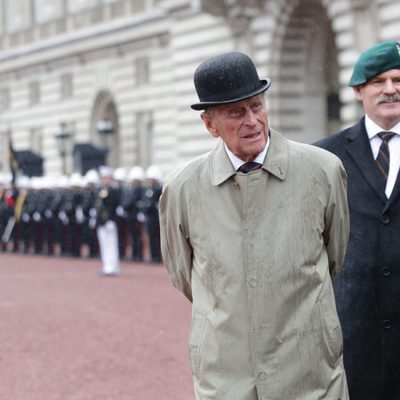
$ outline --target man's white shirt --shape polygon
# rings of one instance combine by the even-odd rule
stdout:
[[[397,177],[400,165],[400,122],[390,129],[390,131],[396,134],[388,143],[390,155],[390,161],[388,177],[385,192],[387,197],[389,198],[393,190]],[[377,135],[378,133],[386,130],[382,128],[373,121],[366,114],[365,119],[365,125],[366,129],[370,142],[371,148],[373,155],[374,159],[376,160],[382,140]]]
[[[230,160],[234,167],[236,171],[244,164],[247,162],[239,158],[229,150],[225,143],[224,142],[224,146]],[[254,161],[258,163],[263,164],[270,144],[270,139],[268,135],[268,139],[266,145],[264,149],[261,153],[258,154]]]

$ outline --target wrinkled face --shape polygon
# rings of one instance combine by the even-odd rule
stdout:
[[[376,76],[366,83],[360,86],[354,87],[354,91],[358,98],[362,101],[366,114],[376,123],[384,129],[389,130],[400,121],[400,69],[392,69]]]
[[[262,152],[266,144],[268,133],[268,120],[263,93],[244,100],[229,104],[216,106],[201,114],[201,117],[212,136],[221,138],[227,146],[231,152],[244,161],[253,161],[258,154]]]

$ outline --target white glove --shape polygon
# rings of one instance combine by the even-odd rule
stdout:
[[[30,217],[28,213],[24,213],[23,212],[22,217],[23,222],[28,223],[30,221]]]
[[[146,221],[146,217],[144,213],[143,212],[139,212],[137,215],[137,220],[142,223]]]
[[[51,218],[52,216],[52,211],[49,209],[47,209],[46,208],[45,213],[46,218]]]
[[[125,216],[125,212],[122,206],[117,206],[116,210],[116,214],[120,217],[121,217]]]
[[[94,218],[90,218],[89,221],[89,226],[92,230],[93,229],[96,227],[96,219]]]
[[[33,219],[35,222],[39,222],[41,221],[41,217],[40,213],[36,211],[36,212],[33,213]]]
[[[95,208],[91,208],[89,211],[89,216],[93,218],[96,218],[97,216],[97,210]]]
[[[77,209],[75,211],[75,215],[76,221],[80,224],[82,224],[85,218],[84,215],[82,208],[83,207],[77,207]]]

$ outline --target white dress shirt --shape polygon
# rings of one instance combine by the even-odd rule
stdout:
[[[388,143],[390,155],[390,159],[389,172],[385,192],[387,197],[389,198],[393,190],[397,177],[400,165],[400,122],[388,131],[395,133],[396,135],[392,137]],[[367,133],[369,138],[372,151],[374,159],[376,159],[378,155],[379,149],[382,141],[377,134],[383,131],[387,131],[379,126],[366,115],[365,118],[365,125]]]
[[[244,164],[247,162],[239,158],[229,150],[225,143],[224,142],[224,146],[230,160],[234,167],[236,171]],[[263,164],[269,147],[270,141],[270,139],[268,135],[266,145],[264,149],[261,153],[258,154],[254,161],[258,163]]]

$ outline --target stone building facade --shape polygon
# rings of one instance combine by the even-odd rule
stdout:
[[[78,143],[89,143],[109,149],[108,162],[113,167],[158,164],[164,172],[212,148],[216,142],[205,130],[197,112],[190,109],[190,105],[197,100],[192,80],[195,67],[205,59],[225,51],[240,50],[252,56],[261,75],[272,78],[273,83],[266,96],[271,125],[289,138],[305,142],[311,142],[352,123],[360,117],[361,109],[347,83],[354,63],[361,51],[380,40],[399,40],[400,3],[396,0],[1,0],[0,7],[0,133],[1,170],[7,171],[7,136],[11,135],[16,150],[30,149],[44,157],[45,174],[52,175],[73,171],[72,147]],[[56,137],[65,132],[66,153],[65,166],[61,159]]]

